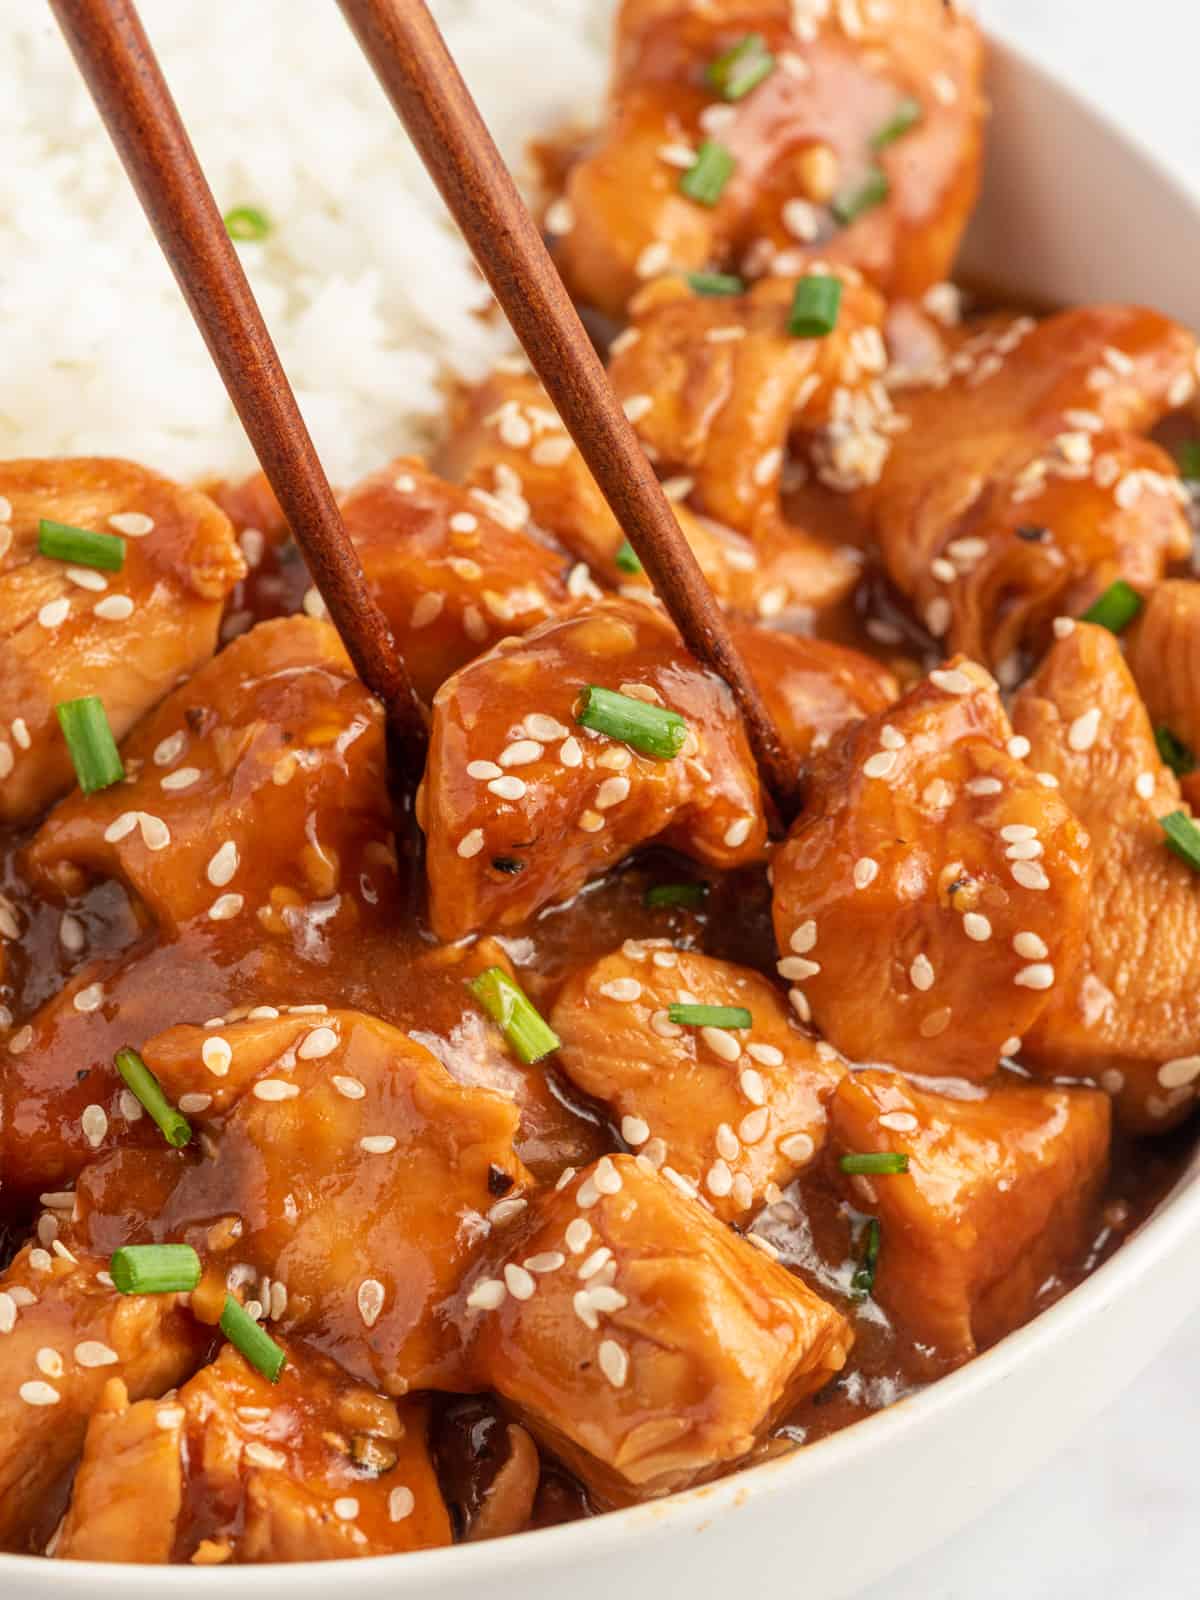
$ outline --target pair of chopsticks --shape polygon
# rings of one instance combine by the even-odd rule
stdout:
[[[763,778],[785,821],[798,809],[798,778],[728,628],[523,202],[424,0],[339,0],[342,11],[411,137],[548,393],[691,652],[728,682],[739,704]],[[418,765],[426,738],[425,717],[384,616],[370,590],[276,351],[132,0],[49,0],[222,379],[361,679],[386,707],[394,750],[406,764]]]

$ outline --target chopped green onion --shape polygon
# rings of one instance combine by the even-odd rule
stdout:
[[[1186,776],[1196,769],[1196,758],[1191,749],[1164,725],[1155,729],[1155,742],[1162,761],[1177,776]]]
[[[710,1027],[729,1029],[744,1029],[752,1026],[752,1013],[744,1007],[697,1004],[673,1004],[668,1007],[668,1019],[681,1026]]]
[[[922,107],[919,101],[913,97],[905,96],[898,102],[889,120],[880,127],[870,140],[871,148],[878,152],[895,142],[922,120]]]
[[[283,1350],[247,1312],[233,1296],[227,1294],[219,1325],[229,1342],[234,1345],[248,1362],[273,1383],[278,1381],[287,1359]]]
[[[520,987],[502,967],[494,966],[487,969],[467,985],[490,1017],[500,1028],[510,1046],[523,1063],[532,1064],[559,1048],[560,1040],[541,1016]]]
[[[888,177],[881,169],[871,168],[859,184],[838,194],[832,202],[831,211],[836,220],[844,226],[848,226],[865,213],[884,203],[888,198],[890,187]]]
[[[709,891],[708,883],[701,882],[686,882],[681,883],[658,885],[646,891],[643,902],[646,908],[676,907],[696,908],[703,904]]]
[[[190,1141],[192,1133],[191,1127],[186,1117],[168,1101],[157,1079],[137,1052],[128,1046],[116,1051],[114,1062],[124,1082],[161,1130],[170,1146],[181,1148]]]
[[[907,1173],[909,1166],[909,1158],[907,1154],[899,1152],[876,1152],[878,1153],[848,1154],[839,1157],[839,1165],[842,1172],[852,1175],[875,1174],[898,1174]]]
[[[727,103],[740,100],[772,73],[776,64],[775,58],[766,47],[766,42],[762,35],[752,32],[709,64],[704,73],[708,83]]]
[[[616,565],[621,571],[633,574],[641,573],[644,569],[641,562],[629,541],[625,540],[619,547],[615,554],[614,560]]]
[[[125,554],[125,540],[113,534],[88,530],[46,519],[39,519],[38,553],[44,557],[114,572],[121,570]]]
[[[703,296],[733,296],[742,294],[746,287],[744,280],[736,275],[713,272],[694,272],[686,275],[687,282],[694,292]]]
[[[594,685],[589,685],[581,693],[581,708],[576,717],[578,723],[629,745],[641,753],[661,759],[671,759],[677,756],[687,737],[687,723],[677,712]]]
[[[1134,588],[1124,580],[1118,579],[1082,614],[1080,620],[1102,626],[1115,635],[1121,633],[1142,609],[1143,600]]]
[[[697,203],[710,207],[716,206],[735,169],[735,160],[732,154],[723,144],[707,139],[700,147],[693,165],[684,173],[680,181],[681,191]]]
[[[124,779],[125,772],[102,701],[97,697],[91,696],[57,704],[56,714],[70,753],[80,788],[84,794],[93,794]]]
[[[843,289],[842,281],[834,276],[813,274],[800,279],[796,285],[787,326],[789,335],[800,338],[819,338],[831,333],[837,325]]]
[[[1159,818],[1159,822],[1165,834],[1167,845],[1195,871],[1200,872],[1200,828],[1185,811],[1180,810]]]
[[[1200,440],[1187,440],[1178,445],[1176,452],[1176,458],[1181,476],[1187,481],[1200,481]]]
[[[878,1219],[871,1217],[867,1222],[863,1237],[863,1247],[858,1266],[851,1280],[851,1291],[855,1298],[862,1299],[870,1296],[874,1287],[881,1240],[881,1231]]]
[[[116,1289],[123,1294],[190,1292],[196,1287],[202,1274],[200,1258],[193,1248],[185,1244],[160,1244],[162,1245],[125,1246],[117,1249],[111,1256],[108,1269]]]
[[[266,238],[271,231],[271,221],[262,210],[249,206],[235,207],[227,212],[223,219],[227,232],[232,239],[241,242],[259,242]]]

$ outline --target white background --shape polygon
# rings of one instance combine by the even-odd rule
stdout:
[[[1200,1320],[1187,1327],[1165,1356],[1041,1474],[946,1545],[864,1594],[862,1600],[1124,1600],[1193,1600],[1200,1585]],[[1193,0],[976,0],[987,25],[1037,54],[1048,66],[1100,101],[1200,195],[1200,99],[1196,69],[1200,58],[1200,9]],[[869,1537],[870,1508],[862,1507],[863,1537]]]

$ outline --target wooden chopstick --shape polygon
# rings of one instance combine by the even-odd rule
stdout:
[[[790,821],[800,806],[798,771],[786,754],[757,687],[731,637],[722,614],[610,384],[555,267],[424,0],[339,0],[342,10],[464,236],[532,364],[691,652],[728,682],[743,713],[760,770],[785,821]]]
[[[373,598],[287,378],[132,0],[49,0],[56,17],[258,457],[361,680],[385,705],[394,758],[419,772],[426,740],[426,720],[383,613]]]

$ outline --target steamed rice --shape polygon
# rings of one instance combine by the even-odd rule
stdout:
[[[326,467],[335,482],[346,483],[399,451],[426,447],[441,418],[443,373],[477,376],[512,343],[502,319],[480,317],[491,298],[334,4],[279,0],[217,5],[212,0],[142,0],[140,10],[222,210],[260,207],[274,224],[267,241],[238,247]],[[253,456],[48,9],[30,0],[0,0],[0,456],[94,454],[128,455],[178,477],[245,471]],[[529,137],[594,116],[605,78],[609,5],[605,0],[435,0],[434,11],[509,161],[519,173]]]

